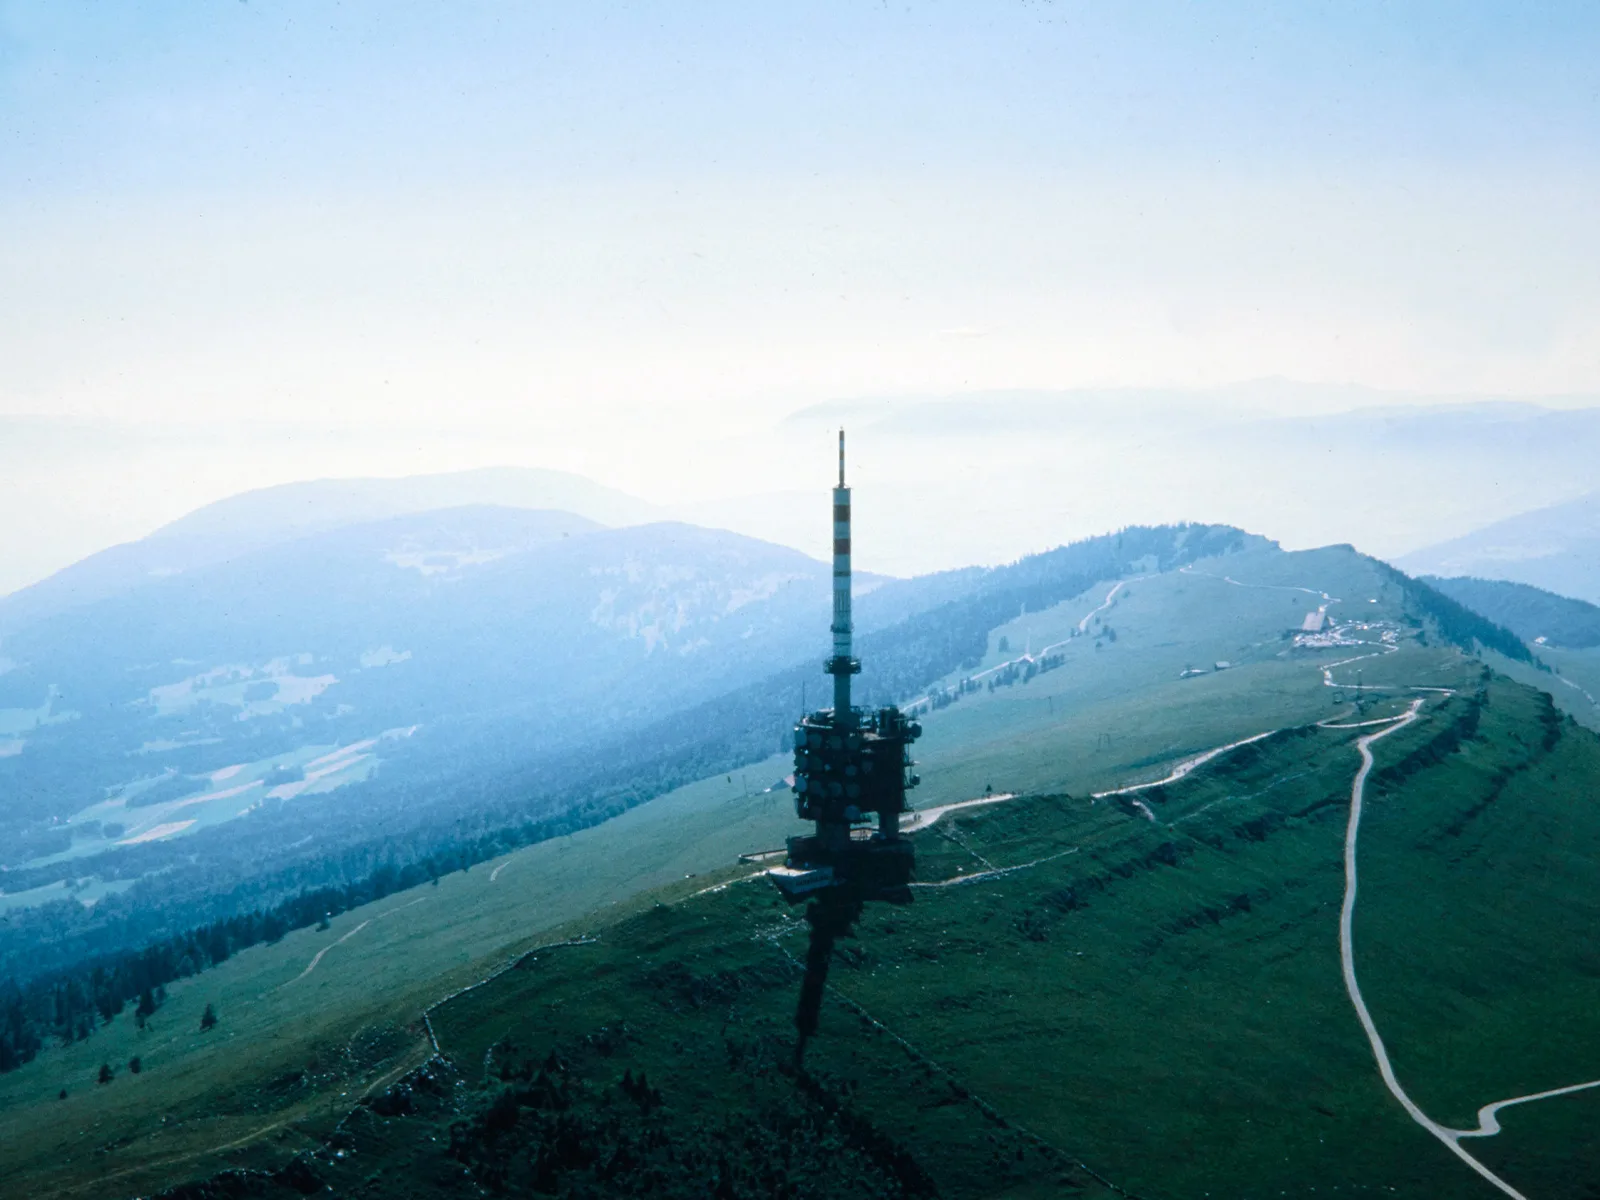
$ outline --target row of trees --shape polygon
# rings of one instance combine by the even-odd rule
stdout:
[[[1029,683],[1036,676],[1063,666],[1065,662],[1065,654],[1055,653],[1009,663],[990,676],[987,685],[988,690],[992,692],[997,688]]]

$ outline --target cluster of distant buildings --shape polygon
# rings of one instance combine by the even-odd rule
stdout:
[[[1337,626],[1329,619],[1325,605],[1316,610],[1307,612],[1299,625],[1286,631],[1285,636],[1291,638],[1293,646],[1314,649],[1355,646],[1367,643],[1348,635],[1353,631],[1360,632],[1379,631],[1381,641],[1392,646],[1397,642],[1400,632],[1388,622],[1355,622]],[[1234,665],[1228,660],[1218,660],[1211,667],[1187,665],[1180,673],[1179,678],[1190,678],[1228,670]]]
[[[1328,619],[1325,606],[1317,611],[1308,613],[1299,628],[1291,631],[1293,646],[1316,649],[1365,645],[1361,639],[1350,636],[1351,631],[1366,632],[1378,630],[1382,641],[1391,645],[1398,640],[1398,631],[1389,622],[1349,622],[1337,627]]]

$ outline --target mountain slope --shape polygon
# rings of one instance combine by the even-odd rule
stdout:
[[[828,610],[825,568],[792,552],[709,531],[667,525],[597,532],[429,576],[388,562],[395,537],[424,517],[331,533],[261,553],[238,588],[201,583],[200,598],[235,597],[223,615],[178,607],[170,594],[195,582],[168,581],[132,615],[117,609],[131,641],[108,662],[68,615],[45,644],[67,649],[15,673],[18,688],[43,688],[43,667],[66,661],[105,696],[68,721],[28,728],[24,753],[0,761],[21,799],[50,804],[75,781],[86,797],[66,821],[21,810],[10,853],[26,859],[3,877],[17,905],[65,900],[63,880],[95,902],[0,920],[0,969],[29,977],[207,924],[289,905],[291,924],[307,920],[302,895],[381,896],[404,882],[599,821],[708,773],[758,761],[782,742],[818,665],[808,652],[821,640]],[[1123,531],[1001,569],[870,587],[859,604],[861,644],[874,665],[862,678],[864,699],[898,699],[985,653],[988,631],[1016,611],[1041,609],[1104,578],[1180,564],[1259,542],[1230,529],[1190,528]],[[366,640],[332,639],[333,651],[194,670],[206,660],[163,669],[189,675],[177,685],[137,679],[130,708],[115,664],[139,675],[183,645],[198,651],[286,628],[302,639],[323,635],[350,608]],[[364,548],[336,606],[268,586],[288,573],[282,560],[331,542]],[[416,622],[415,640],[377,641],[384,622]],[[711,554],[742,575],[688,569]],[[318,729],[346,730],[331,746]],[[97,614],[93,629],[123,627]],[[146,773],[126,783],[130,760]],[[112,795],[97,801],[84,780]],[[239,564],[217,569],[238,582]]]
[[[12,715],[13,752],[0,762],[13,801],[3,818],[14,831],[27,822],[66,820],[111,795],[145,810],[141,821],[98,811],[85,820],[116,821],[130,837],[167,813],[139,799],[151,780],[175,773],[234,792],[275,770],[319,770],[341,758],[363,758],[367,772],[390,756],[450,755],[516,721],[525,756],[576,746],[769,672],[803,654],[805,618],[826,596],[826,567],[795,552],[726,534],[669,524],[608,531],[572,514],[470,507],[396,518],[316,534],[169,578],[27,625],[5,639],[11,669],[0,678],[0,709]],[[212,815],[228,820],[273,788],[263,787]],[[307,790],[297,776],[278,795],[286,801]],[[394,729],[403,732],[377,747],[367,744]],[[319,792],[339,781],[323,772]],[[190,805],[184,819],[207,816]]]
[[[835,961],[831,992],[802,1076],[791,1070],[793,1007],[805,926],[748,867],[731,866],[538,935],[437,985],[442,993],[516,964],[430,1010],[429,1035],[405,1030],[399,1014],[295,1060],[248,1055],[253,1002],[203,979],[176,988],[148,1034],[108,1029],[121,1055],[144,1047],[146,1070],[98,1088],[88,1080],[103,1048],[83,1046],[58,1132],[43,1133],[44,1116],[3,1109],[32,1136],[0,1154],[42,1196],[141,1147],[185,1161],[126,1176],[128,1190],[192,1172],[211,1147],[293,1120],[313,1135],[309,1153],[268,1136],[222,1160],[255,1172],[213,1183],[274,1200],[314,1186],[378,1198],[473,1194],[476,1188],[765,1197],[787,1182],[804,1195],[1101,1196],[1281,1195],[1326,1191],[1472,1199],[1496,1193],[1409,1118],[1385,1091],[1340,976],[1339,913],[1356,731],[1302,724],[1217,758],[1178,781],[1121,797],[1054,790],[948,816],[918,839],[920,886],[909,908],[873,907]],[[1374,747],[1354,941],[1362,986],[1404,1085],[1433,1118],[1466,1127],[1481,1105],[1600,1077],[1586,930],[1598,914],[1588,866],[1600,852],[1600,825],[1584,791],[1600,769],[1600,740],[1555,716],[1546,699],[1442,651],[1368,668],[1367,684],[1390,689],[1362,719],[1396,716],[1425,684],[1423,715]],[[347,992],[375,949],[425,946],[416,924],[447,930],[447,906],[506,887],[558,886],[583,874],[570,852],[507,862],[503,880],[462,878],[389,903],[367,932],[356,918],[238,965],[285,1022],[293,996],[318,1013]],[[1528,1195],[1577,1200],[1594,1181],[1596,1093],[1584,1092],[1506,1111],[1506,1130],[1470,1151]],[[306,1100],[328,1086],[368,1095],[347,1119],[308,1114]],[[707,817],[741,820],[737,788],[706,809]],[[193,1029],[208,996],[225,1016],[215,1035]],[[247,1070],[207,1089],[203,1063]],[[93,1114],[113,1126],[76,1136]],[[330,957],[298,979],[319,945]],[[152,1104],[171,1121],[152,1135]]]
[[[76,1161],[111,1164],[143,1192],[217,1162],[282,1163],[269,1145],[214,1155],[219,1145],[253,1145],[262,1127],[323,1128],[342,1112],[340,1094],[391,1078],[428,1053],[418,1022],[421,1010],[578,918],[588,930],[664,883],[681,895],[727,879],[739,852],[777,847],[794,828],[791,801],[780,783],[788,758],[738,758],[734,740],[713,777],[660,796],[674,758],[643,771],[617,746],[615,788],[644,788],[621,815],[589,828],[577,827],[466,872],[458,870],[335,917],[326,932],[305,926],[269,944],[237,949],[225,962],[168,984],[168,1001],[142,1035],[126,1009],[81,1042],[47,1047],[34,1062],[0,1077],[0,1118],[20,1132],[0,1167],[38,1180],[70,1178]],[[1292,555],[1234,533],[1200,530],[1186,535],[1220,556],[1151,555],[1151,530],[1121,539],[1130,560],[1116,557],[1117,538],[1102,539],[999,576],[989,600],[979,590],[957,603],[972,606],[932,648],[952,655],[949,672],[925,693],[918,804],[926,808],[995,791],[1078,795],[1160,779],[1187,758],[1261,732],[1353,714],[1356,700],[1375,717],[1371,689],[1416,682],[1455,687],[1478,668],[1440,639],[1407,581],[1345,547]],[[101,1061],[120,1062],[143,1048],[149,1064],[134,1088],[91,1086]],[[773,694],[750,693],[786,723],[798,706],[800,677],[779,676]],[[886,664],[899,654],[925,656],[940,625],[916,629],[874,651]],[[1124,578],[1103,580],[1051,604],[1047,588],[1120,562]],[[706,743],[667,724],[643,740],[675,742],[688,763],[703,761]],[[52,1133],[39,1099],[69,1092],[73,1121]],[[219,1041],[192,1031],[206,1002],[225,1015]],[[1001,614],[970,650],[965,620],[981,629],[991,602]],[[1138,832],[1147,821],[1131,800],[1115,810]],[[1306,615],[1321,610],[1330,620],[1317,635],[1302,632]],[[1323,667],[1354,658],[1355,662],[1324,684]],[[151,1113],[172,1113],[173,1126],[154,1131]],[[789,996],[773,993],[781,1033]],[[106,1137],[118,1144],[103,1158],[89,1152]],[[872,1123],[899,1139],[899,1118]],[[216,1071],[230,1072],[223,1102]]]
[[[910,908],[873,910],[835,965],[835,992],[802,1078],[784,1070],[804,927],[758,882],[650,911],[601,931],[597,944],[554,951],[440,1008],[433,1023],[451,1060],[490,1067],[464,1089],[471,1098],[450,1154],[482,1181],[537,1165],[560,1120],[539,1081],[564,1095],[593,1157],[550,1158],[546,1168],[565,1186],[581,1186],[621,1146],[629,1149],[620,1195],[650,1163],[648,1131],[671,1129],[678,1145],[709,1145],[739,1097],[776,1093],[821,1103],[880,1135],[928,1195],[987,1196],[1110,1182],[1141,1196],[1308,1194],[1308,1187],[1440,1198],[1494,1194],[1387,1096],[1340,979],[1338,923],[1354,731],[1301,728],[1232,755],[1132,805],[1044,795],[954,818],[948,839],[919,838],[921,888]],[[1560,720],[1536,692],[1459,675],[1464,688],[1382,746],[1355,933],[1363,982],[1403,1079],[1430,1114],[1469,1128],[1480,1104],[1600,1078],[1600,1025],[1585,999],[1590,968],[1581,932],[1598,912],[1584,865],[1600,852],[1600,826],[1579,782],[1600,772],[1600,741]],[[1471,1151],[1532,1196],[1584,1196],[1594,1179],[1596,1096],[1579,1095],[1533,1107]],[[345,1127],[354,1156],[387,1182],[387,1148],[402,1138],[414,1154],[430,1119],[384,1118],[378,1104]],[[756,1195],[782,1155],[748,1140],[732,1171],[733,1195]],[[655,1090],[637,1118],[620,1083],[630,1075]],[[1573,849],[1551,875],[1540,846],[1554,836]],[[307,1165],[328,1180],[347,1178],[340,1161],[325,1153]],[[596,1119],[610,1095],[625,1115],[620,1128]],[[376,1194],[409,1195],[397,1178]]]
[[[1495,523],[1474,532],[1397,558],[1395,563],[1411,573],[1450,577],[1465,576],[1518,582],[1600,605],[1600,491],[1570,502],[1523,513]]]
[[[1493,621],[1510,629],[1527,642],[1538,642],[1565,649],[1586,649],[1600,646],[1600,607],[1525,584],[1468,577],[1449,578],[1429,577],[1425,581],[1438,590]]]

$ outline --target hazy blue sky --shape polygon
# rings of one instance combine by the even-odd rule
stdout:
[[[1600,393],[1600,163],[1600,8],[1593,4],[1081,4],[1061,3],[621,4],[0,0],[0,412],[230,425],[250,420],[417,431],[407,455],[350,456],[352,470],[412,470],[498,456],[564,466],[670,499],[695,426],[767,425],[783,412],[827,397],[1122,384],[1210,385],[1270,375],[1426,391]],[[488,449],[453,457],[432,450],[437,428],[482,432]]]

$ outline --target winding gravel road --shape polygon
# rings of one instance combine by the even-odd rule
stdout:
[[[1274,728],[1204,752],[1180,763],[1166,776],[1157,780],[1092,794],[1092,799],[1098,799],[1126,795],[1163,786],[1180,780],[1199,767],[1227,752],[1268,738],[1278,731]]]
[[[1371,745],[1405,727],[1419,717],[1425,696],[1413,700],[1404,714],[1384,720],[1387,727],[1359,738],[1356,744],[1363,762],[1353,782],[1344,853],[1346,887],[1340,921],[1340,943],[1342,970],[1346,989],[1370,1045],[1384,1084],[1415,1122],[1424,1128],[1478,1174],[1513,1200],[1529,1200],[1525,1195],[1493,1172],[1459,1144],[1463,1138],[1492,1136],[1500,1131],[1497,1115],[1502,1108],[1600,1087],[1600,1079],[1491,1103],[1478,1110],[1479,1126],[1470,1130],[1453,1129],[1434,1121],[1413,1100],[1398,1081],[1384,1043],[1362,995],[1355,968],[1353,941],[1353,921],[1358,891],[1357,846],[1364,801],[1364,786],[1375,763]]]

